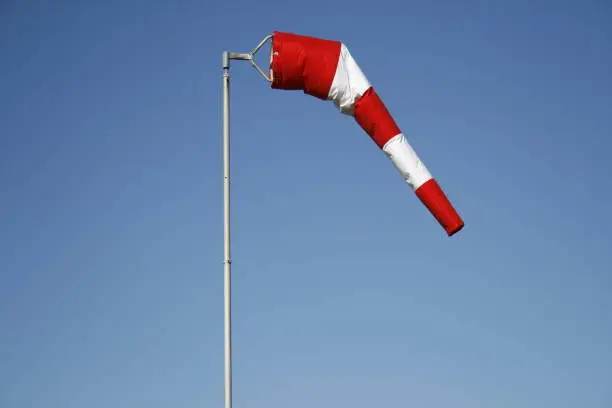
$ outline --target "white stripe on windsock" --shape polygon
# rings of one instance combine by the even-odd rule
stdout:
[[[348,115],[353,115],[356,101],[372,86],[350,53],[347,47],[342,42],[335,75],[329,91],[328,99],[332,101],[341,112]]]
[[[383,147],[383,151],[390,159],[406,182],[415,190],[420,187],[432,178],[432,176],[426,167],[402,133],[400,133],[389,140]]]

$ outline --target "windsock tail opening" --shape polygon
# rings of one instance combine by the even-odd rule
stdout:
[[[449,237],[460,231],[465,226],[463,221],[435,179],[430,179],[416,190],[416,195],[445,230]]]

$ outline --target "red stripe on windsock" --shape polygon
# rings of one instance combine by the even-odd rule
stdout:
[[[375,142],[378,146],[382,149],[386,142],[401,132],[398,126],[383,102],[371,86],[356,102],[354,116],[357,122]]]
[[[305,93],[326,101],[335,75],[341,48],[341,42],[281,32],[274,32],[272,43],[272,51],[274,55],[272,66],[273,74],[272,88],[288,90],[301,90]]]
[[[415,193],[421,201],[429,210],[436,219],[445,230],[449,237],[460,231],[464,226],[464,222],[448,199],[443,191],[435,179],[430,179],[417,189]]]

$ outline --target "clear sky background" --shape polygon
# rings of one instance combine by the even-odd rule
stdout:
[[[339,113],[333,105],[299,93],[271,90],[247,63],[232,65],[234,325],[234,407],[239,408],[381,407],[481,408],[612,408],[612,161],[612,8],[607,1],[299,1],[144,0],[40,1],[0,0],[0,408],[211,408],[223,406],[223,276],[221,126],[221,51],[248,51],[273,29],[344,40],[416,149],[463,216],[467,227],[449,240],[389,162],[352,119]]]

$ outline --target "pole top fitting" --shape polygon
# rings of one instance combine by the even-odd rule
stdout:
[[[225,69],[229,69],[230,63],[230,54],[228,51],[224,51],[222,54],[222,68]]]

